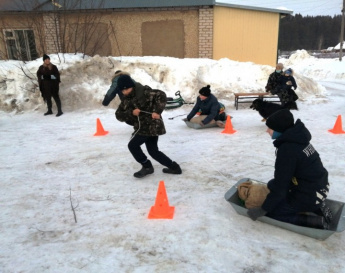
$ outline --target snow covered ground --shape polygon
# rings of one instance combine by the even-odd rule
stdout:
[[[60,55],[60,64],[57,55],[51,55],[51,61],[58,65],[62,75],[61,94],[64,116],[42,116],[46,109],[38,91],[34,89],[34,76],[42,60],[31,61],[25,65],[12,61],[0,61],[0,168],[1,172],[0,203],[0,273],[27,272],[227,272],[241,273],[296,272],[345,272],[344,257],[345,233],[336,233],[323,242],[272,226],[238,215],[224,199],[225,192],[241,178],[247,177],[266,182],[273,177],[275,150],[258,113],[243,103],[236,112],[233,105],[233,92],[263,91],[268,76],[275,68],[223,59],[218,61],[203,59],[180,59],[157,57],[94,57],[83,60],[80,55]],[[181,117],[169,118],[189,113],[193,105],[186,105],[163,113],[167,134],[161,137],[159,143],[161,150],[180,164],[183,170],[183,175],[170,175],[162,173],[162,166],[153,160],[155,173],[142,179],[135,179],[132,174],[140,168],[128,151],[127,146],[133,128],[114,119],[114,110],[118,103],[118,98],[107,107],[102,107],[101,102],[110,84],[111,77],[116,69],[128,71],[137,81],[165,91],[171,97],[179,89],[185,101],[194,101],[200,88],[207,84],[226,106],[227,113],[231,115],[235,134],[222,134],[220,128],[197,130],[186,127]],[[300,118],[313,134],[312,144],[318,151],[325,166],[329,172],[330,188],[329,198],[345,202],[344,178],[345,174],[345,135],[335,135],[328,132],[334,125],[338,114],[345,118],[345,64],[335,59],[318,59],[311,57],[304,51],[299,51],[288,59],[281,60],[286,66],[295,68],[299,111],[293,111],[295,119]],[[159,181],[164,181],[170,205],[176,207],[173,220],[148,220],[147,215],[156,198]],[[109,135],[95,137],[97,117],[101,120],[104,129],[109,131]],[[70,203],[75,207],[76,223]],[[33,80],[23,76],[24,70]]]

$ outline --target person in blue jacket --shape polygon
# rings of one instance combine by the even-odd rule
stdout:
[[[113,76],[111,85],[104,98],[102,102],[103,107],[104,106],[108,106],[111,101],[118,95],[121,101],[122,101],[124,96],[121,91],[117,87],[118,78],[122,75],[129,75],[129,73],[121,71],[122,70],[117,70]]]
[[[199,90],[199,95],[197,99],[196,103],[190,113],[188,114],[186,119],[191,122],[198,123],[202,126],[205,126],[206,124],[213,123],[217,122],[217,126],[224,127],[226,119],[225,106],[219,103],[217,99],[211,92],[210,85],[208,85]],[[200,114],[198,117],[194,117],[197,113]]]
[[[325,203],[329,190],[328,173],[324,167],[320,158],[319,154],[310,142],[312,135],[299,118],[294,124],[294,118],[291,112],[287,108],[276,112],[269,116],[266,122],[268,134],[274,139],[273,144],[276,148],[276,156],[274,178],[268,182],[267,186],[270,191],[261,207],[250,208],[247,213],[252,220],[265,215],[277,220],[290,223],[297,225],[322,229],[328,229],[328,226],[332,219],[332,213]]]

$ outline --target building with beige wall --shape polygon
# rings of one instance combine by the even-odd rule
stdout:
[[[51,1],[35,0],[24,6],[20,0],[2,0],[0,4],[0,59],[14,59],[31,60],[43,55],[60,52],[69,53],[81,52],[90,55],[98,54],[104,56],[167,56],[181,58],[209,58],[214,59],[227,58],[238,61],[246,61],[262,64],[275,65],[277,60],[279,29],[279,23],[282,16],[290,15],[293,11],[260,8],[219,3],[213,0],[205,0],[193,1],[189,0],[163,1],[153,0],[149,1],[135,0],[130,1],[122,0],[115,1],[107,0],[69,0]]]

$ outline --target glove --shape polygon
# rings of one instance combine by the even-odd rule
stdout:
[[[250,218],[254,221],[258,220],[256,219],[263,216],[266,215],[267,212],[260,207],[253,207],[255,208],[248,209],[247,213]]]

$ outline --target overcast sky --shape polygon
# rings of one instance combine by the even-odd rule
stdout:
[[[216,2],[219,2],[235,4],[264,7],[271,8],[286,9],[293,10],[293,15],[298,14],[298,13],[304,16],[310,15],[311,16],[324,15],[328,15],[332,16],[337,15],[341,15],[342,5],[343,0],[290,0],[286,1],[268,0],[220,0]]]

